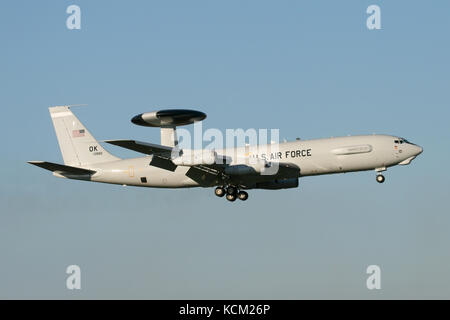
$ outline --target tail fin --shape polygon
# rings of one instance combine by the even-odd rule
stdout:
[[[65,165],[74,166],[87,166],[91,164],[119,160],[121,160],[107,152],[94,138],[73,113],[68,106],[56,106],[49,108],[50,113],[58,141]]]

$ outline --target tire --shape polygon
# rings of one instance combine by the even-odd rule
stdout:
[[[380,174],[381,175],[377,175],[376,180],[378,183],[383,183],[385,181],[385,177],[384,176]]]
[[[225,189],[222,187],[217,187],[215,190],[215,195],[219,197],[223,197],[226,193]]]
[[[233,186],[229,186],[226,191],[228,195],[236,195],[237,191],[237,188]]]
[[[238,198],[243,201],[246,201],[248,198],[248,193],[244,191],[240,191],[238,194]]]
[[[227,200],[231,202],[234,202],[236,200],[236,196],[233,194],[227,194],[226,197]]]

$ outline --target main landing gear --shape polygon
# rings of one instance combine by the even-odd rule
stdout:
[[[225,195],[226,191],[223,187],[217,187],[215,190],[215,195],[219,197],[223,197]]]
[[[237,199],[244,201],[248,199],[248,193],[244,191],[240,190],[235,186],[231,186],[223,187],[217,187],[215,190],[215,195],[219,197],[221,197],[226,196],[227,201],[233,202]]]

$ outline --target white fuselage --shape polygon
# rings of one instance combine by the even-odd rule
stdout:
[[[422,147],[409,143],[394,143],[397,137],[385,135],[365,135],[308,140],[299,140],[265,146],[250,146],[230,149],[216,150],[218,154],[230,156],[233,164],[238,164],[248,160],[253,157],[271,162],[289,163],[294,164],[300,168],[299,176],[306,176],[339,173],[368,170],[374,170],[383,171],[388,167],[400,164],[407,164],[416,156],[422,152]],[[90,181],[146,187],[173,188],[196,187],[201,185],[185,175],[190,167],[186,166],[178,166],[174,172],[149,165],[153,156],[141,157],[94,164],[87,168],[97,171],[90,179]]]

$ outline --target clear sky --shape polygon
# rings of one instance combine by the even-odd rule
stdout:
[[[297,299],[302,298],[450,298],[450,209],[449,141],[450,73],[450,1],[347,1],[173,1],[6,1],[0,3],[0,91],[2,151],[0,159],[0,298],[209,298]],[[116,186],[58,179],[48,172],[27,164],[26,160],[62,161],[47,108],[52,105],[88,103],[88,107],[73,110],[98,140],[129,138],[159,143],[159,130],[134,126],[129,119],[139,113],[167,107],[189,107],[207,112],[204,128],[280,128],[280,138],[301,139],[368,133],[384,133],[402,136],[424,147],[424,153],[408,166],[388,169],[384,185],[376,184],[374,172],[302,178],[299,189],[279,191],[252,191],[247,202],[230,203],[213,195],[213,189],[165,190]],[[82,290],[66,290],[66,266],[78,264],[82,271]],[[366,290],[367,265],[380,265],[382,273],[382,290]],[[73,3],[82,8],[81,30],[66,29],[66,8]],[[380,5],[382,30],[368,31],[366,8],[372,4]],[[107,149],[122,157],[139,155],[113,147]]]

